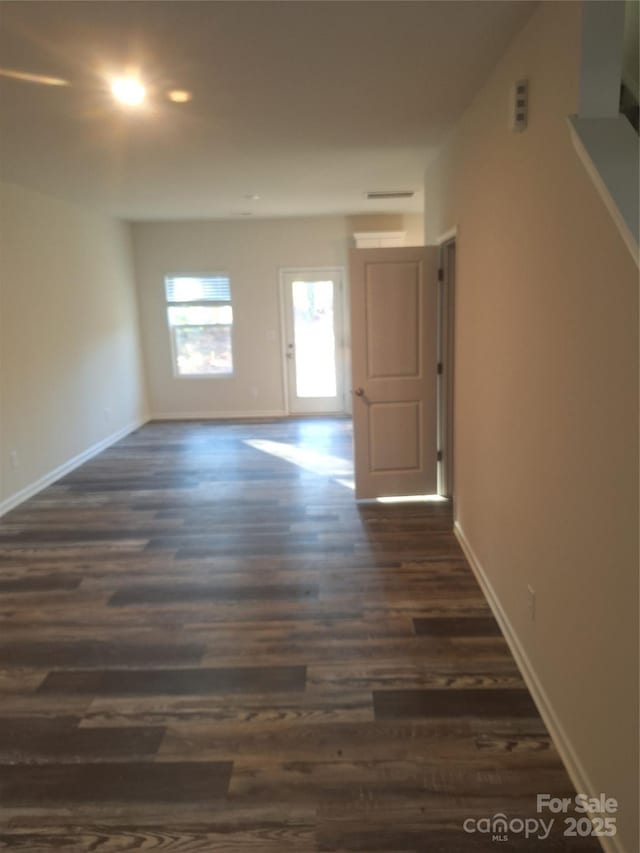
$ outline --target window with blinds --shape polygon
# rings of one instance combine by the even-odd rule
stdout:
[[[228,275],[223,272],[200,276],[169,276],[165,278],[165,293],[168,321],[170,331],[175,375],[188,377],[201,376],[230,375],[233,371],[232,340],[233,314],[232,310],[230,282]]]

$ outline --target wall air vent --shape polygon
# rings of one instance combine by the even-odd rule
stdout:
[[[511,120],[511,130],[518,133],[523,132],[527,129],[528,119],[529,85],[527,80],[520,80],[515,83],[512,89]]]
[[[415,195],[415,191],[407,190],[397,190],[393,191],[370,191],[366,192],[366,197],[371,200],[382,199],[410,198]]]

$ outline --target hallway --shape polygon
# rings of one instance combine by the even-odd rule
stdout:
[[[450,853],[496,849],[490,836],[463,832],[465,818],[536,817],[536,793],[572,796],[572,786],[489,609],[453,535],[451,505],[446,502],[356,505],[352,492],[350,420],[326,419],[243,423],[156,422],[148,424],[7,515],[0,524],[0,790],[1,814],[0,847],[30,851],[143,850],[257,853],[374,853]],[[595,839],[562,838],[562,818],[558,816],[550,840],[509,836],[508,850],[598,850]]]

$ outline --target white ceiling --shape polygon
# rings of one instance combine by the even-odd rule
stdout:
[[[55,87],[0,78],[0,165],[4,179],[102,208],[127,219],[228,218],[249,211],[259,217],[341,213],[416,212],[422,210],[421,184],[426,162],[470,100],[534,5],[528,2],[445,2],[188,2],[128,2],[3,2],[0,7],[0,65],[4,68],[64,78],[72,85]],[[128,112],[111,100],[107,78],[129,66],[137,67],[152,91],[147,108]],[[417,189],[416,198],[398,202],[366,201],[365,190]],[[162,94],[170,87],[192,89],[194,99],[187,105],[170,104]],[[257,202],[244,199],[251,194],[261,195]]]

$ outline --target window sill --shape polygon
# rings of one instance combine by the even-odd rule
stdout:
[[[208,374],[182,374],[174,373],[174,379],[179,380],[212,380],[216,381],[222,379],[229,379],[234,378],[234,373]]]

